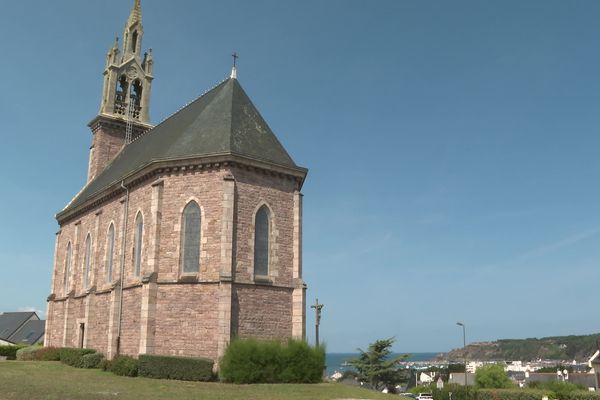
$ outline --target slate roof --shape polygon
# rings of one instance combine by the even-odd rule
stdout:
[[[0,314],[0,339],[8,340],[9,337],[20,327],[36,313],[32,312],[7,312]]]
[[[31,320],[26,322],[23,326],[10,337],[8,340],[16,344],[27,344],[31,345],[37,343],[43,336],[45,332],[45,320]]]
[[[301,171],[305,173],[305,169],[297,166],[276,137],[249,98],[237,80],[232,78],[226,80],[126,146],[105,169],[81,191],[61,213],[78,206],[102,191],[154,162],[186,159],[206,156],[237,155]]]

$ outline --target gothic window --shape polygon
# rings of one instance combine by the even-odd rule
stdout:
[[[190,273],[199,272],[200,264],[201,221],[201,213],[200,208],[195,201],[191,201],[184,209],[182,219],[182,237],[181,260],[182,273]]]
[[[137,47],[138,34],[135,30],[132,36],[132,52],[135,53],[136,53]]]
[[[269,248],[270,220],[269,211],[266,206],[262,206],[258,211],[255,218],[255,229],[254,252],[254,276],[268,276],[269,270]]]
[[[126,97],[128,92],[129,86],[126,75],[122,75],[119,79],[116,90],[115,98],[114,113],[122,115],[126,115]]]
[[[142,85],[139,79],[136,79],[133,83],[132,81],[130,97],[133,102],[134,106],[131,111],[132,118],[139,119],[141,99],[142,93]]]
[[[91,254],[91,237],[89,233],[86,238],[85,244],[84,265],[84,288],[88,289],[89,283],[90,274]]]
[[[125,101],[125,96],[128,92],[129,85],[127,79],[126,75],[122,75],[119,80],[117,90],[117,100],[121,101]]]
[[[115,232],[114,225],[115,224],[111,223],[108,230],[107,240],[106,261],[106,281],[111,283],[112,279],[113,262],[114,254]]]
[[[67,246],[65,261],[64,274],[64,290],[65,294],[68,292],[71,267],[72,257],[72,249],[71,242],[69,242]]]
[[[141,270],[142,245],[143,229],[143,218],[141,212],[138,212],[135,221],[134,244],[133,254],[134,256],[134,273],[135,277],[140,276]]]
[[[131,97],[133,97],[137,106],[141,105],[140,104],[142,92],[142,85],[139,79],[137,79],[132,83]]]

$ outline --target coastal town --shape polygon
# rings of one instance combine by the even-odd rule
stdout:
[[[441,354],[431,360],[407,361],[399,363],[399,368],[405,371],[405,382],[396,387],[398,393],[406,394],[409,390],[421,387],[442,389],[445,385],[474,386],[477,369],[491,365],[501,365],[507,376],[516,387],[523,388],[541,383],[550,382],[568,383],[586,388],[590,392],[600,391],[600,350],[596,350],[587,360],[539,359],[525,362],[518,360],[469,360],[465,365],[465,360],[452,360],[444,359],[445,354]],[[348,384],[362,386],[360,381],[353,379],[352,366],[348,361],[344,361],[334,368],[334,372],[328,376],[330,380]]]

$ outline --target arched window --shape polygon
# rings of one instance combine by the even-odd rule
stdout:
[[[108,230],[107,240],[106,261],[106,281],[111,283],[112,279],[113,261],[114,256],[114,252],[115,232],[114,224],[111,223]]]
[[[135,30],[132,36],[132,49],[131,49],[133,53],[136,53],[137,48],[138,32],[136,31]]]
[[[72,249],[71,242],[69,242],[67,246],[66,254],[65,258],[64,277],[64,289],[65,295],[68,291],[69,287],[69,280],[71,271],[72,253]]]
[[[268,276],[269,270],[269,238],[270,232],[269,215],[269,211],[266,206],[262,206],[258,211],[255,218],[255,230],[254,253],[254,276]]]
[[[134,104],[139,107],[141,102],[142,92],[142,85],[139,79],[137,79],[132,83],[131,87],[131,91],[130,96],[134,101]]]
[[[190,273],[199,272],[200,264],[201,220],[201,213],[200,208],[195,201],[191,201],[184,209],[182,219],[182,238],[181,261],[182,273]]]
[[[87,289],[89,285],[91,257],[91,237],[89,233],[86,238],[85,244],[84,265],[84,288]]]
[[[133,252],[134,258],[134,276],[140,276],[141,270],[142,245],[143,229],[143,218],[141,213],[139,212],[136,217],[135,222],[134,250]]]

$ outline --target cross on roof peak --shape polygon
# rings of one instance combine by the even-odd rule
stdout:
[[[236,51],[232,54],[233,60],[233,65],[231,74],[230,78],[233,79],[237,79],[237,73],[236,62],[239,57]]]

